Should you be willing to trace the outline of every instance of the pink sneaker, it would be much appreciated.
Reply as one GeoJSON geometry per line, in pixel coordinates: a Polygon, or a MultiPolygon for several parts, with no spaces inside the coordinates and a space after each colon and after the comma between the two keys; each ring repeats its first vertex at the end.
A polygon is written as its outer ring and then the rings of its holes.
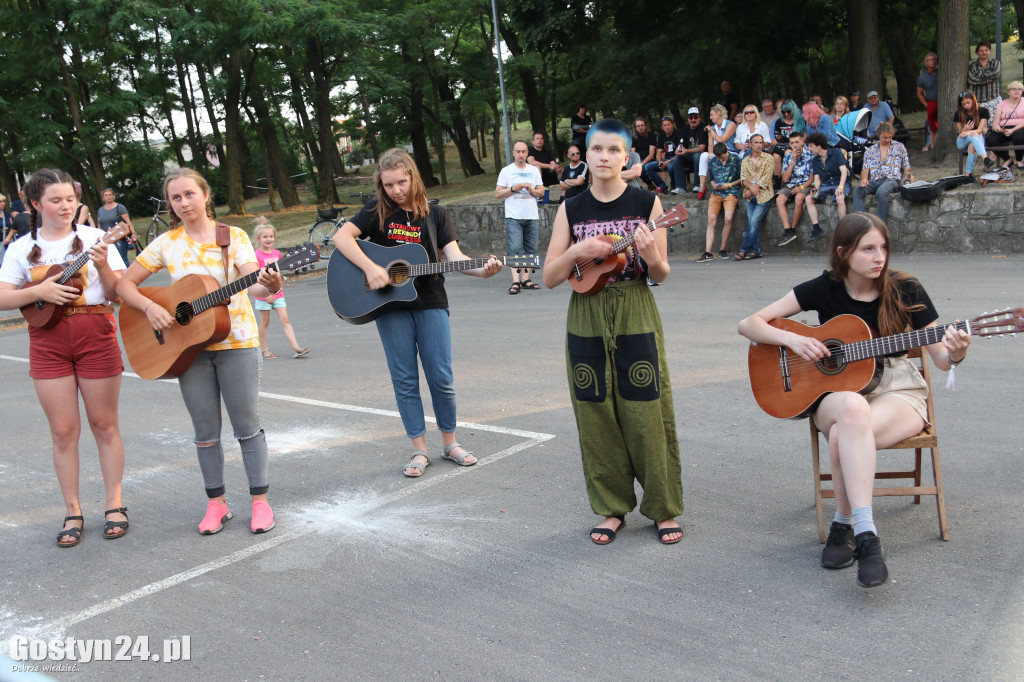
{"type": "Polygon", "coordinates": [[[211,535],[220,532],[223,527],[223,523],[230,519],[234,516],[229,510],[225,502],[218,499],[210,499],[208,503],[206,514],[204,518],[200,523],[198,527],[200,534],[207,535],[211,535]]]}
{"type": "Polygon", "coordinates": [[[267,532],[275,527],[273,511],[270,505],[266,501],[258,500],[253,502],[252,510],[251,533],[258,534],[267,532]]]}

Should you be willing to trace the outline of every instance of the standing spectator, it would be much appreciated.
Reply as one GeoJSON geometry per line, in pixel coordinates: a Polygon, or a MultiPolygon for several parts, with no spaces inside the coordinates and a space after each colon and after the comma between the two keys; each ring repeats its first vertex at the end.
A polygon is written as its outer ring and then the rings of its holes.
{"type": "MultiPolygon", "coordinates": [[[[539,211],[536,200],[545,194],[540,170],[527,162],[530,149],[524,141],[518,141],[513,146],[514,162],[501,170],[498,177],[495,194],[497,198],[504,199],[505,219],[508,255],[522,255],[536,253],[539,228],[539,211]]],[[[533,289],[540,288],[531,281],[529,269],[512,268],[512,283],[509,289],[509,294],[514,295],[519,293],[522,288],[533,289]]]]}
{"type": "MultiPolygon", "coordinates": [[[[681,152],[677,148],[677,156],[682,164],[683,171],[694,174],[693,192],[699,192],[700,182],[696,181],[699,174],[701,157],[708,147],[708,137],[703,125],[698,107],[690,107],[687,115],[688,127],[683,129],[682,133],[681,152]]],[[[685,190],[685,174],[683,178],[684,182],[682,186],[685,190]]]]}
{"type": "Polygon", "coordinates": [[[557,161],[553,159],[549,152],[544,149],[545,143],[545,138],[544,134],[539,132],[534,134],[532,140],[533,146],[529,151],[527,159],[527,163],[539,169],[541,173],[542,183],[543,187],[550,187],[558,184],[561,171],[561,167],[557,161]]]}
{"type": "MultiPolygon", "coordinates": [[[[655,160],[657,149],[657,137],[653,132],[649,131],[646,120],[642,117],[637,117],[634,122],[634,133],[632,137],[632,151],[634,151],[640,156],[641,172],[641,180],[653,189],[654,184],[650,178],[643,169],[646,164],[655,160]]],[[[580,149],[585,148],[577,145],[580,149]]]]}
{"type": "Polygon", "coordinates": [[[741,162],[738,155],[731,152],[723,142],[717,142],[713,148],[714,156],[709,163],[709,170],[711,177],[712,196],[709,200],[705,251],[696,262],[707,262],[714,259],[712,253],[717,215],[724,207],[724,223],[719,258],[723,260],[728,259],[727,243],[731,232],[733,219],[741,191],[740,181],[741,173],[741,162]]]}
{"type": "MultiPolygon", "coordinates": [[[[704,128],[708,136],[708,145],[712,147],[718,143],[724,143],[730,152],[736,152],[734,141],[737,126],[728,116],[728,112],[722,104],[716,104],[711,108],[710,115],[711,123],[704,128]]],[[[698,199],[703,199],[706,193],[706,181],[709,162],[712,155],[705,151],[700,157],[699,175],[700,179],[700,188],[698,194],[698,199]]]]}
{"type": "Polygon", "coordinates": [[[83,224],[92,227],[96,227],[91,215],[89,208],[86,204],[82,203],[82,184],[76,180],[73,185],[76,198],[79,204],[73,219],[74,224],[83,224]]]}
{"type": "Polygon", "coordinates": [[[734,146],[739,153],[742,160],[751,153],[749,140],[754,135],[761,135],[763,140],[768,138],[769,134],[767,125],[761,120],[759,111],[754,104],[746,105],[742,113],[744,121],[738,125],[734,139],[734,146]]]}
{"type": "Polygon", "coordinates": [[[808,191],[812,183],[810,170],[813,154],[804,147],[804,135],[800,132],[793,131],[789,137],[790,150],[785,156],[782,162],[783,169],[781,178],[782,186],[777,196],[776,203],[783,228],[783,235],[778,245],[785,246],[796,239],[796,228],[802,216],[805,200],[804,196],[808,191]],[[791,197],[795,203],[791,223],[786,205],[791,197]]]}
{"type": "Polygon", "coordinates": [[[718,102],[725,110],[725,115],[727,120],[734,121],[739,108],[738,99],[735,94],[731,92],[731,84],[727,81],[722,81],[721,86],[722,97],[718,102]]]}
{"type": "Polygon", "coordinates": [[[11,240],[7,236],[12,236],[15,232],[12,222],[13,219],[11,213],[6,207],[7,197],[0,193],[0,236],[3,240],[3,246],[0,246],[0,261],[6,246],[11,240]]]}
{"type": "Polygon", "coordinates": [[[28,208],[25,203],[25,196],[24,189],[19,189],[19,198],[13,201],[10,208],[12,214],[12,218],[17,216],[19,213],[28,212],[28,208]]]}
{"type": "Polygon", "coordinates": [[[577,107],[576,112],[571,118],[572,144],[577,146],[578,149],[582,149],[586,134],[593,122],[591,117],[587,114],[588,109],[586,104],[581,104],[577,107]]]}
{"type": "Polygon", "coordinates": [[[15,240],[30,232],[30,228],[31,212],[27,210],[20,212],[12,218],[13,234],[10,230],[5,238],[5,243],[9,244],[10,242],[15,240]]]}
{"type": "Polygon", "coordinates": [[[850,106],[850,101],[844,96],[841,95],[836,97],[834,104],[832,117],[833,125],[836,125],[843,116],[851,111],[850,106]]]}
{"type": "Polygon", "coordinates": [[[924,59],[925,69],[918,78],[916,91],[917,97],[926,109],[926,140],[922,151],[929,151],[932,145],[932,135],[937,133],[938,127],[938,89],[937,56],[935,52],[929,52],[924,59]]]}
{"type": "Polygon", "coordinates": [[[888,208],[888,194],[899,191],[902,185],[913,180],[907,149],[902,143],[893,140],[894,128],[891,123],[883,122],[877,127],[879,142],[865,150],[860,184],[853,192],[854,211],[864,212],[864,196],[875,194],[878,202],[877,216],[887,222],[888,208]]]}
{"type": "Polygon", "coordinates": [[[569,164],[563,169],[559,184],[562,194],[560,202],[582,193],[587,189],[588,179],[587,174],[588,168],[587,163],[581,160],[579,147],[574,144],[568,148],[569,164]]]}
{"type": "Polygon", "coordinates": [[[978,105],[975,94],[970,91],[964,91],[958,98],[957,112],[954,114],[953,121],[957,127],[958,135],[956,139],[957,149],[962,150],[973,147],[974,153],[969,153],[965,168],[968,175],[972,175],[977,159],[984,158],[987,167],[993,164],[986,157],[985,137],[990,117],[988,110],[978,105]]]}
{"type": "Polygon", "coordinates": [[[868,126],[867,131],[869,137],[877,137],[877,128],[880,123],[885,122],[891,125],[894,123],[895,115],[887,103],[879,100],[879,92],[872,90],[867,95],[868,102],[866,107],[871,113],[871,118],[868,126]]]}
{"type": "MultiPolygon", "coordinates": [[[[1022,91],[1024,87],[1020,81],[1013,81],[1008,86],[1008,97],[1000,102],[996,108],[991,120],[992,132],[989,136],[989,142],[991,146],[1024,145],[1024,101],[1022,101],[1022,91]]],[[[1024,169],[1024,151],[1015,150],[1016,164],[1018,169],[1024,169]]],[[[996,153],[1003,162],[1004,167],[1010,167],[1009,151],[1001,151],[996,153]]]]}
{"type": "MultiPolygon", "coordinates": [[[[774,102],[770,99],[763,99],[760,117],[767,127],[769,131],[773,130],[775,122],[779,119],[779,114],[775,107],[774,102]]],[[[766,137],[763,143],[768,144],[771,138],[766,137]]]]}
{"type": "Polygon", "coordinates": [[[774,194],[772,182],[773,161],[764,151],[765,139],[758,133],[750,138],[751,153],[741,163],[741,182],[748,221],[748,227],[739,253],[735,256],[735,260],[749,260],[763,257],[759,231],[760,227],[769,209],[774,194]]]}
{"type": "Polygon", "coordinates": [[[682,177],[681,161],[675,154],[676,147],[680,144],[682,137],[680,132],[675,129],[672,117],[666,116],[661,119],[662,134],[659,135],[657,144],[656,161],[648,162],[644,167],[644,171],[654,184],[659,193],[667,192],[668,188],[659,175],[659,171],[668,171],[671,181],[676,188],[683,187],[685,183],[685,177],[682,177]]]}
{"type": "Polygon", "coordinates": [[[805,104],[802,109],[802,112],[806,127],[804,132],[808,136],[817,133],[823,134],[826,138],[829,146],[836,146],[839,142],[839,137],[834,124],[829,115],[818,103],[812,100],[805,104]]]}
{"type": "Polygon", "coordinates": [[[97,211],[97,219],[100,228],[105,232],[120,222],[124,222],[129,228],[130,234],[119,240],[114,244],[125,263],[128,264],[128,244],[137,240],[138,236],[134,228],[126,207],[115,201],[113,189],[108,188],[103,190],[102,195],[104,204],[97,211]]]}
{"type": "Polygon", "coordinates": [[[968,68],[967,79],[968,89],[974,92],[980,106],[986,108],[994,117],[996,109],[1001,101],[1001,64],[999,60],[990,58],[991,44],[988,40],[981,40],[976,47],[977,60],[971,63],[968,68]]]}
{"type": "Polygon", "coordinates": [[[849,106],[850,111],[856,111],[862,108],[865,105],[860,101],[861,94],[859,90],[852,91],[849,99],[850,107],[849,106]]]}
{"type": "Polygon", "coordinates": [[[830,147],[824,135],[820,133],[813,133],[806,138],[806,146],[813,155],[811,167],[814,191],[806,195],[805,200],[808,215],[812,221],[812,233],[804,242],[809,244],[823,236],[824,232],[820,227],[818,213],[815,203],[816,199],[824,203],[830,198],[834,199],[838,207],[838,214],[840,219],[846,215],[846,198],[849,194],[848,177],[849,172],[843,152],[838,148],[830,147]]]}

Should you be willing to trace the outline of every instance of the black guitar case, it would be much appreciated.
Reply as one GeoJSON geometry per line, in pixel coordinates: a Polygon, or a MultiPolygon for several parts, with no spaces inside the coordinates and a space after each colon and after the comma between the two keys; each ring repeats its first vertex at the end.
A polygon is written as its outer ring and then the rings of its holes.
{"type": "Polygon", "coordinates": [[[973,182],[973,177],[969,175],[948,176],[932,182],[920,181],[903,185],[900,191],[901,198],[913,202],[929,202],[941,195],[943,191],[973,182]]]}

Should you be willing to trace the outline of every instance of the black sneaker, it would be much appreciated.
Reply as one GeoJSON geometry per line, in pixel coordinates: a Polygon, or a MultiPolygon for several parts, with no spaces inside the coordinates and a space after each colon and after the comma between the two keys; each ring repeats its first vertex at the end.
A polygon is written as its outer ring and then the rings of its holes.
{"type": "Polygon", "coordinates": [[[833,521],[830,530],[821,559],[821,567],[829,569],[841,569],[851,566],[854,561],[854,530],[852,526],[833,521]]]}
{"type": "Polygon", "coordinates": [[[824,230],[817,228],[811,231],[813,232],[805,239],[805,244],[811,244],[820,238],[824,235],[824,230]]]}
{"type": "Polygon", "coordinates": [[[879,539],[876,534],[869,531],[855,536],[856,547],[854,551],[854,558],[858,560],[857,582],[862,587],[868,588],[881,585],[888,580],[888,571],[883,558],[879,539]]]}
{"type": "Polygon", "coordinates": [[[784,230],[783,237],[779,240],[778,245],[780,247],[785,246],[796,240],[797,237],[795,229],[784,230]]]}
{"type": "Polygon", "coordinates": [[[700,257],[696,259],[696,262],[701,263],[710,262],[714,260],[714,256],[709,252],[704,252],[700,257]]]}
{"type": "Polygon", "coordinates": [[[719,253],[718,257],[722,260],[727,260],[728,258],[728,254],[727,250],[723,249],[719,251],[719,253]]]}

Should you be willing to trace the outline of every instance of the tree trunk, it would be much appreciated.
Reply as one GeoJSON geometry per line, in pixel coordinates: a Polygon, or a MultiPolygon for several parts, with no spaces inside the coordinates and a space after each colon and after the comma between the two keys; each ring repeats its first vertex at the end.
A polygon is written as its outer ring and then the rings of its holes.
{"type": "Polygon", "coordinates": [[[365,134],[364,142],[370,146],[375,161],[380,158],[380,151],[377,140],[376,131],[376,127],[372,123],[372,116],[367,97],[363,85],[363,81],[358,77],[356,77],[357,89],[359,93],[360,106],[362,110],[365,134]]]}
{"type": "MultiPolygon", "coordinates": [[[[254,126],[258,131],[264,147],[270,169],[276,182],[276,186],[283,204],[287,208],[300,205],[301,201],[295,186],[291,179],[277,132],[277,128],[270,113],[269,107],[262,91],[258,87],[254,87],[250,94],[249,100],[253,108],[255,116],[254,126]]],[[[268,175],[268,184],[270,179],[268,175]]]]}
{"type": "Polygon", "coordinates": [[[865,94],[874,89],[884,96],[885,84],[882,70],[881,57],[882,46],[879,32],[877,0],[848,0],[848,13],[851,74],[853,87],[865,94]]]}
{"type": "Polygon", "coordinates": [[[437,79],[438,94],[442,104],[447,111],[451,125],[446,127],[459,153],[461,163],[465,172],[470,176],[485,174],[484,170],[479,164],[473,152],[471,139],[467,135],[467,126],[462,114],[459,104],[447,79],[442,77],[437,79]]]}
{"type": "Polygon", "coordinates": [[[256,118],[254,112],[247,108],[245,111],[250,123],[250,124],[257,133],[256,137],[260,148],[261,156],[267,188],[267,195],[271,211],[277,212],[277,206],[275,198],[275,190],[273,180],[273,172],[271,168],[267,151],[267,146],[259,123],[256,118]]]}
{"type": "Polygon", "coordinates": [[[245,184],[242,177],[243,147],[240,116],[241,112],[242,66],[243,57],[242,48],[234,48],[222,65],[223,74],[226,79],[224,104],[225,114],[226,157],[221,157],[222,168],[224,168],[228,194],[229,214],[245,215],[245,184]]]}
{"type": "Polygon", "coordinates": [[[299,122],[299,127],[302,132],[303,140],[301,147],[306,158],[311,175],[311,184],[318,185],[318,173],[315,159],[319,158],[319,147],[313,127],[309,119],[303,95],[309,89],[303,86],[301,78],[295,69],[291,68],[289,72],[289,79],[291,87],[291,104],[299,122]]]}
{"type": "MultiPolygon", "coordinates": [[[[516,66],[523,88],[523,93],[529,113],[530,120],[534,131],[541,132],[545,130],[543,101],[532,73],[529,69],[516,66]]],[[[516,34],[499,19],[499,27],[500,33],[511,55],[515,57],[522,56],[524,52],[519,43],[516,34]]]]}
{"type": "Polygon", "coordinates": [[[325,58],[316,39],[312,38],[307,41],[307,67],[313,78],[314,110],[318,135],[317,140],[319,148],[317,163],[319,178],[317,185],[317,200],[320,205],[334,204],[337,194],[334,184],[334,165],[337,152],[333,134],[333,121],[330,98],[333,70],[328,64],[331,60],[325,58]]]}
{"type": "Polygon", "coordinates": [[[204,102],[210,122],[213,140],[217,155],[219,164],[222,168],[226,162],[226,157],[224,145],[213,106],[213,102],[205,75],[206,66],[202,64],[196,64],[196,71],[200,84],[200,89],[203,94],[204,102]]]}
{"type": "Polygon", "coordinates": [[[908,22],[894,26],[885,33],[885,38],[894,69],[898,95],[897,102],[901,114],[909,113],[922,110],[922,106],[916,95],[917,79],[920,69],[913,52],[914,25],[908,22]]]}
{"type": "MultiPolygon", "coordinates": [[[[57,51],[57,55],[70,115],[80,143],[84,147],[88,161],[88,168],[85,169],[94,186],[102,188],[106,183],[104,167],[100,151],[94,147],[84,133],[84,127],[78,98],[75,90],[74,83],[63,55],[61,46],[55,43],[54,47],[57,51]]],[[[83,185],[83,193],[90,188],[83,185]]],[[[83,180],[87,176],[81,176],[83,180]]]]}
{"type": "Polygon", "coordinates": [[[206,150],[198,131],[198,125],[195,119],[194,105],[191,96],[191,88],[186,85],[186,73],[180,51],[177,47],[172,50],[172,55],[174,60],[180,95],[182,109],[185,115],[186,125],[186,134],[192,157],[192,165],[201,173],[206,171],[209,165],[206,156],[206,150]]]}
{"type": "MultiPolygon", "coordinates": [[[[940,0],[937,36],[938,48],[939,102],[956,102],[958,94],[964,89],[970,56],[969,47],[969,0],[940,0]]],[[[938,118],[938,134],[933,137],[932,160],[939,161],[944,160],[947,153],[957,151],[951,142],[957,134],[951,116],[941,115],[938,118]]]]}
{"type": "MultiPolygon", "coordinates": [[[[422,78],[409,78],[409,114],[410,138],[413,149],[413,158],[420,173],[421,179],[426,187],[433,187],[439,184],[433,173],[423,117],[425,112],[423,101],[422,78]]],[[[414,62],[413,56],[409,52],[407,45],[403,44],[400,47],[402,61],[407,71],[411,69],[414,62]]]]}

